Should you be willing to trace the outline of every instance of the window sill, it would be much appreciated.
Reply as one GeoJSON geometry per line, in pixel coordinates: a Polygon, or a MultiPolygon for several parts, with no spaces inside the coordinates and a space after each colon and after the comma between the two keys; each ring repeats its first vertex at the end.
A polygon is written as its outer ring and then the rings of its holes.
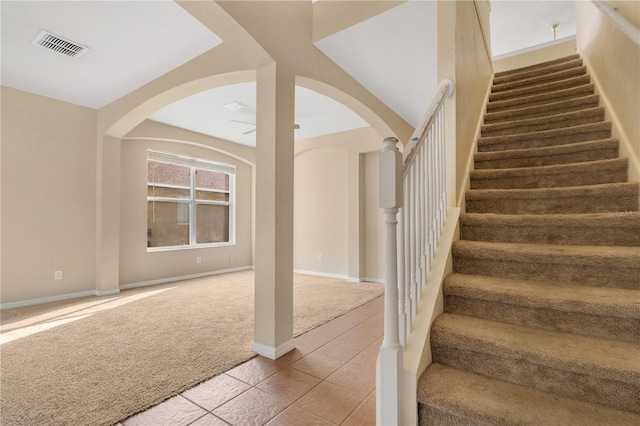
{"type": "Polygon", "coordinates": [[[202,244],[190,246],[179,246],[157,247],[147,247],[147,253],[155,252],[178,251],[183,250],[202,249],[211,248],[224,247],[235,246],[235,243],[231,242],[225,243],[218,243],[202,244]]]}

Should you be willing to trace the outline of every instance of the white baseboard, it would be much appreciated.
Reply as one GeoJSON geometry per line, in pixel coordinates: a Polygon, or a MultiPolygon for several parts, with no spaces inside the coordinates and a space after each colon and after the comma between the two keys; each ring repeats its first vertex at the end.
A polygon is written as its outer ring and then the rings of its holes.
{"type": "Polygon", "coordinates": [[[274,348],[274,347],[254,342],[252,346],[252,351],[260,355],[270,359],[274,360],[296,348],[295,343],[293,338],[288,341],[274,348]]]}
{"type": "Polygon", "coordinates": [[[167,283],[191,279],[222,274],[241,271],[253,269],[253,266],[244,266],[240,267],[226,269],[195,274],[159,279],[141,282],[122,285],[118,286],[121,290],[141,287],[147,286],[167,283]]]}
{"type": "Polygon", "coordinates": [[[96,296],[104,296],[116,294],[120,293],[120,289],[118,288],[119,289],[115,289],[103,291],[96,290],[95,293],[96,296]]]}
{"type": "Polygon", "coordinates": [[[356,277],[348,277],[348,281],[350,282],[354,282],[356,283],[365,281],[365,279],[364,278],[356,277]]]}
{"type": "Polygon", "coordinates": [[[46,297],[25,300],[0,304],[0,310],[16,308],[29,306],[53,302],[66,300],[90,296],[103,296],[120,293],[118,288],[114,290],[100,292],[96,290],[91,290],[46,297]]]}
{"type": "Polygon", "coordinates": [[[350,278],[346,275],[340,274],[327,273],[323,272],[311,271],[306,270],[294,269],[294,273],[308,275],[333,278],[348,280],[350,278]]]}
{"type": "Polygon", "coordinates": [[[361,281],[368,282],[384,284],[384,279],[378,278],[370,278],[366,277],[361,281]]]}

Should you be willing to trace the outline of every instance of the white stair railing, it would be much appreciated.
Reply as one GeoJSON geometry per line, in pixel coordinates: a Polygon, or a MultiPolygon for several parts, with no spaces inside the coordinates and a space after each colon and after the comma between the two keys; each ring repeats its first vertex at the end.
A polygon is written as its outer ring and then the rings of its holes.
{"type": "Polygon", "coordinates": [[[397,146],[398,140],[394,138],[386,138],[379,160],[380,205],[385,214],[386,241],[385,264],[385,295],[384,338],[378,361],[377,378],[377,424],[382,425],[402,425],[402,396],[403,356],[404,346],[417,313],[417,309],[447,212],[444,103],[455,92],[452,81],[444,80],[439,86],[433,101],[404,151],[404,159],[397,146]]]}

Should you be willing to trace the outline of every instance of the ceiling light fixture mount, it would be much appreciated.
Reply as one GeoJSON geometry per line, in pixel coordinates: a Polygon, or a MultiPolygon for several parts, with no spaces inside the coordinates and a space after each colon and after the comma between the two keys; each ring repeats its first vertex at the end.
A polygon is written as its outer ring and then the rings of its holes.
{"type": "Polygon", "coordinates": [[[553,39],[554,41],[557,40],[557,29],[559,26],[559,24],[557,23],[553,23],[555,24],[552,24],[551,28],[553,32],[553,39]]]}
{"type": "Polygon", "coordinates": [[[247,108],[247,106],[238,101],[234,101],[223,105],[221,106],[231,111],[236,111],[247,108]]]}

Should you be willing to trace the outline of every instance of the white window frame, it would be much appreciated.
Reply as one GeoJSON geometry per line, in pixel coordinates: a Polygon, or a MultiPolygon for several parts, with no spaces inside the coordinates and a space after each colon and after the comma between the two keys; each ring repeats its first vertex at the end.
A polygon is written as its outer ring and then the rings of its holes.
{"type": "Polygon", "coordinates": [[[180,203],[189,205],[189,245],[154,247],[147,247],[147,252],[154,252],[229,246],[235,246],[236,231],[235,208],[236,204],[235,165],[184,155],[148,150],[147,155],[147,168],[150,161],[154,161],[189,167],[190,171],[190,183],[189,187],[181,185],[163,184],[158,184],[154,182],[147,182],[147,186],[190,189],[190,198],[174,198],[147,196],[147,203],[155,201],[180,203]],[[223,205],[229,207],[229,241],[213,243],[197,243],[197,208],[199,204],[210,205],[223,205]],[[204,188],[196,188],[195,183],[196,169],[207,170],[229,175],[229,190],[219,190],[204,188]],[[196,190],[229,194],[229,201],[196,200],[196,190]]]}

